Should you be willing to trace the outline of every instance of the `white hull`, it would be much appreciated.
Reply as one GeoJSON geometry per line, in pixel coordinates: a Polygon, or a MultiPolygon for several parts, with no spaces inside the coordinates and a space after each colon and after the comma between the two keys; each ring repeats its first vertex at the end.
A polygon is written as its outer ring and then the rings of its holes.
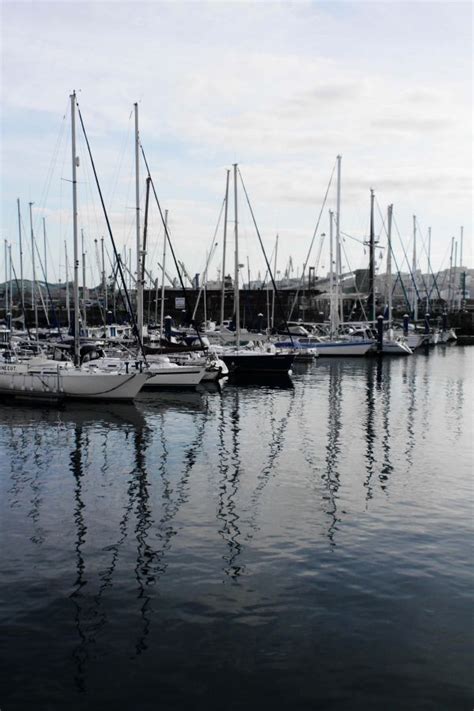
{"type": "Polygon", "coordinates": [[[64,368],[52,362],[48,365],[32,365],[21,363],[0,366],[0,395],[24,399],[84,399],[118,401],[134,399],[146,381],[148,376],[140,373],[127,374],[92,372],[78,368],[64,368]]]}
{"type": "Polygon", "coordinates": [[[383,340],[382,350],[383,354],[390,355],[411,355],[413,352],[407,344],[396,340],[383,340]]]}
{"type": "Polygon", "coordinates": [[[406,342],[408,346],[411,350],[414,350],[422,345],[427,339],[427,335],[423,334],[415,333],[409,333],[406,337],[406,342]]]}
{"type": "Polygon", "coordinates": [[[148,379],[144,385],[144,389],[149,389],[163,387],[195,387],[201,382],[205,373],[205,366],[173,366],[171,367],[162,367],[154,369],[150,369],[148,379]]]}
{"type": "Polygon", "coordinates": [[[322,342],[315,344],[320,357],[329,356],[358,356],[360,357],[365,355],[373,348],[373,342],[362,342],[360,343],[347,341],[347,342],[342,341],[326,342],[322,341],[322,342]]]}

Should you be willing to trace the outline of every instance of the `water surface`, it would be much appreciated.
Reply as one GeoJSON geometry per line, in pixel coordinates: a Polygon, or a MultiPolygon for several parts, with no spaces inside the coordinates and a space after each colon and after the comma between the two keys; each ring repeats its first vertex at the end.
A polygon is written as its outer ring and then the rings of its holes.
{"type": "Polygon", "coordinates": [[[328,359],[296,367],[292,387],[231,387],[199,393],[155,393],[141,397],[135,405],[73,405],[62,409],[0,406],[0,587],[1,709],[244,709],[472,709],[472,443],[473,349],[442,347],[404,359],[328,359]]]}

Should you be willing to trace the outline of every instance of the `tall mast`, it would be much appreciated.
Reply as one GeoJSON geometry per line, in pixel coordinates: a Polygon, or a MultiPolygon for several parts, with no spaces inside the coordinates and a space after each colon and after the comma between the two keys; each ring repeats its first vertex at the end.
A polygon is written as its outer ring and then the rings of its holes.
{"type": "Polygon", "coordinates": [[[69,282],[69,278],[68,259],[67,246],[66,241],[64,241],[65,255],[65,272],[66,276],[65,280],[66,290],[66,305],[67,317],[68,329],[70,326],[70,305],[69,282]]]}
{"type": "Polygon", "coordinates": [[[428,286],[427,290],[426,303],[426,311],[429,312],[430,307],[429,302],[429,298],[431,286],[431,265],[430,261],[431,249],[431,226],[428,229],[428,241],[427,264],[427,277],[426,282],[428,286]]]}
{"type": "Polygon", "coordinates": [[[164,237],[163,246],[162,269],[161,298],[160,313],[160,344],[163,338],[164,322],[165,291],[165,280],[166,258],[167,236],[168,232],[167,228],[168,222],[168,211],[169,210],[165,209],[164,224],[164,237]]]}
{"type": "Polygon", "coordinates": [[[234,211],[235,223],[234,227],[235,235],[235,254],[234,277],[234,307],[235,317],[236,343],[238,348],[240,345],[240,315],[239,292],[239,270],[238,247],[238,212],[237,189],[237,172],[238,164],[233,164],[234,172],[234,211]]]}
{"type": "Polygon", "coordinates": [[[417,281],[416,271],[417,267],[417,259],[416,242],[417,238],[416,221],[416,217],[417,216],[413,215],[413,251],[412,270],[413,292],[413,318],[416,323],[418,316],[418,304],[417,281]]]}
{"type": "Polygon", "coordinates": [[[21,199],[17,198],[18,218],[19,241],[20,263],[20,281],[21,299],[22,311],[23,315],[25,314],[24,301],[24,290],[23,267],[23,259],[22,238],[21,217],[20,204],[20,200],[21,199]]]}
{"type": "Polygon", "coordinates": [[[330,313],[330,337],[333,338],[335,334],[335,324],[336,318],[334,300],[334,249],[333,222],[334,224],[334,213],[330,209],[329,214],[329,241],[330,263],[330,274],[329,278],[330,288],[330,299],[329,303],[330,313]]]}
{"type": "Polygon", "coordinates": [[[78,223],[77,200],[77,183],[76,170],[78,163],[78,158],[76,155],[76,136],[75,121],[76,95],[74,91],[70,96],[71,102],[71,137],[72,159],[72,184],[73,206],[73,250],[74,270],[73,293],[74,321],[74,362],[76,366],[80,366],[80,340],[79,321],[80,317],[79,304],[79,262],[78,239],[78,223]]]}
{"type": "Polygon", "coordinates": [[[138,103],[134,103],[135,125],[135,181],[136,215],[136,275],[137,313],[137,328],[140,341],[142,340],[143,330],[143,293],[142,262],[141,246],[140,223],[140,199],[139,176],[139,131],[138,108],[138,103]]]}
{"type": "MultiPolygon", "coordinates": [[[[13,306],[12,283],[12,263],[11,248],[11,242],[8,247],[8,252],[9,274],[9,306],[10,316],[14,315],[13,314],[13,306]]],[[[10,319],[9,325],[11,325],[11,321],[10,319]]]]}
{"type": "Polygon", "coordinates": [[[83,322],[83,327],[85,328],[87,322],[86,307],[86,255],[84,247],[84,231],[81,227],[81,240],[82,262],[82,294],[83,316],[82,314],[83,322]]]}
{"type": "Polygon", "coordinates": [[[450,260],[449,275],[448,298],[448,311],[451,307],[452,293],[452,281],[453,263],[454,241],[455,239],[453,235],[451,242],[450,260]]]}
{"type": "Polygon", "coordinates": [[[369,289],[368,308],[369,320],[375,323],[376,312],[375,303],[375,245],[374,222],[374,190],[370,189],[370,229],[369,252],[369,289]]]}
{"type": "Polygon", "coordinates": [[[392,285],[391,244],[392,218],[393,206],[391,203],[388,207],[387,216],[387,269],[386,280],[388,296],[387,300],[388,314],[388,327],[391,328],[392,324],[392,285]]]}
{"type": "Polygon", "coordinates": [[[43,228],[43,237],[44,259],[44,276],[46,284],[48,282],[47,263],[47,243],[46,228],[46,224],[45,217],[42,218],[43,228]]]}
{"type": "Polygon", "coordinates": [[[108,298],[105,268],[104,242],[104,238],[102,235],[101,240],[101,269],[102,283],[104,303],[104,308],[105,314],[107,314],[108,308],[108,298]]]}
{"type": "Polygon", "coordinates": [[[453,299],[453,311],[455,310],[456,304],[456,297],[458,288],[457,279],[457,259],[458,243],[456,239],[455,243],[454,262],[454,271],[453,276],[454,280],[453,299]]]}
{"type": "Polygon", "coordinates": [[[335,281],[336,289],[336,306],[339,316],[338,320],[338,325],[343,322],[343,306],[341,282],[342,263],[341,254],[340,218],[341,190],[341,165],[342,155],[337,155],[337,188],[336,211],[336,277],[335,281]]]}
{"type": "Polygon", "coordinates": [[[31,239],[32,261],[32,304],[34,311],[35,332],[36,336],[37,342],[39,338],[38,329],[38,313],[36,297],[36,281],[35,258],[35,245],[33,228],[32,213],[32,207],[34,203],[30,201],[29,206],[31,239]]]}
{"type": "Polygon", "coordinates": [[[5,279],[5,283],[4,285],[5,289],[4,294],[5,316],[6,318],[9,308],[9,301],[8,282],[7,284],[8,276],[8,243],[6,238],[4,241],[4,257],[5,279]]]}
{"type": "Polygon", "coordinates": [[[222,270],[221,299],[221,311],[220,320],[221,328],[224,319],[225,301],[225,270],[226,252],[227,232],[228,210],[229,182],[230,170],[227,168],[225,200],[224,219],[223,247],[222,270]]]}
{"type": "MultiPolygon", "coordinates": [[[[275,243],[274,266],[274,278],[276,281],[277,267],[277,263],[278,245],[279,237],[277,234],[275,243]]],[[[275,290],[273,287],[272,296],[272,303],[271,320],[271,324],[273,330],[274,324],[275,302],[275,290]]]]}
{"type": "Polygon", "coordinates": [[[46,306],[47,306],[46,310],[48,311],[48,305],[49,291],[48,287],[47,266],[47,245],[46,230],[46,226],[45,217],[42,218],[43,230],[43,241],[44,261],[43,270],[44,274],[44,278],[46,289],[46,306]]]}

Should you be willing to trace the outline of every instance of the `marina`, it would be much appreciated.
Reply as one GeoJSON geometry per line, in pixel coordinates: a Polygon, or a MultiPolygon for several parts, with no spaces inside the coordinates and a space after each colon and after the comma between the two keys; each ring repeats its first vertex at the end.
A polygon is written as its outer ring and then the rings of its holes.
{"type": "Polygon", "coordinates": [[[473,3],[443,0],[375,2],[184,0],[0,2],[2,129],[0,174],[0,711],[462,711],[473,708],[473,675],[474,267],[472,249],[472,64],[473,3]]]}

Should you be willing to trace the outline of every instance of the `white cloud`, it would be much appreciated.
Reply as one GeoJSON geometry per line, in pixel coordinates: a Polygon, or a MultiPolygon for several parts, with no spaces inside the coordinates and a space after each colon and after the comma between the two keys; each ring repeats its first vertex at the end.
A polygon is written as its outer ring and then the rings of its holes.
{"type": "MultiPolygon", "coordinates": [[[[469,235],[471,174],[468,143],[470,139],[469,54],[465,29],[468,7],[431,4],[427,19],[425,4],[303,3],[56,3],[42,2],[34,4],[4,3],[2,91],[3,107],[3,199],[8,205],[3,230],[10,235],[14,229],[14,210],[10,208],[17,195],[40,202],[59,124],[72,88],[76,88],[105,193],[119,241],[125,243],[133,232],[133,154],[130,113],[133,101],[139,100],[141,134],[162,203],[169,208],[179,252],[198,268],[213,230],[224,189],[225,166],[239,162],[268,245],[279,230],[281,258],[303,261],[336,154],[343,153],[343,216],[348,232],[360,231],[366,220],[369,187],[374,186],[383,202],[394,202],[407,226],[414,211],[438,229],[433,250],[444,254],[444,240],[463,222],[469,235]],[[459,38],[455,46],[444,46],[441,40],[448,27],[459,38]]],[[[69,201],[69,158],[65,142],[51,183],[48,208],[62,215],[69,201]]],[[[97,204],[87,192],[81,209],[89,232],[98,229],[97,204]]],[[[59,230],[51,226],[51,242],[64,238],[64,219],[59,230]]]]}

